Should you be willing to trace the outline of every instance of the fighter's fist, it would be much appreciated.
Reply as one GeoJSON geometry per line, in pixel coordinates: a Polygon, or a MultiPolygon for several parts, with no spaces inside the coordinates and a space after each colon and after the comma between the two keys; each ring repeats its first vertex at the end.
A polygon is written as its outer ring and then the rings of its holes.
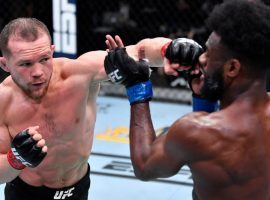
{"type": "Polygon", "coordinates": [[[126,86],[127,87],[129,87],[138,83],[143,82],[149,80],[150,74],[150,69],[148,63],[144,61],[136,61],[128,55],[125,48],[121,47],[121,48],[117,47],[117,48],[110,50],[107,55],[104,62],[105,70],[109,77],[112,82],[116,83],[120,83],[126,86]]]}
{"type": "Polygon", "coordinates": [[[180,38],[172,40],[168,46],[165,51],[165,57],[172,63],[177,63],[181,65],[182,66],[190,66],[192,67],[197,64],[199,56],[203,53],[203,49],[198,43],[193,40],[185,38],[180,38]]]}
{"type": "Polygon", "coordinates": [[[114,38],[107,34],[106,39],[106,44],[108,48],[108,54],[105,59],[104,64],[106,73],[112,82],[116,83],[120,83],[126,86],[126,90],[129,101],[131,105],[137,103],[143,102],[150,101],[153,95],[151,81],[149,80],[150,74],[150,67],[148,63],[142,60],[136,61],[128,55],[121,39],[118,35],[114,38]]]}
{"type": "Polygon", "coordinates": [[[39,127],[35,126],[36,127],[30,127],[27,129],[17,134],[12,141],[11,146],[11,150],[8,152],[7,157],[10,164],[13,168],[20,170],[26,167],[34,167],[38,166],[45,157],[47,153],[47,147],[45,144],[45,140],[41,138],[43,137],[37,131],[39,127]]]}

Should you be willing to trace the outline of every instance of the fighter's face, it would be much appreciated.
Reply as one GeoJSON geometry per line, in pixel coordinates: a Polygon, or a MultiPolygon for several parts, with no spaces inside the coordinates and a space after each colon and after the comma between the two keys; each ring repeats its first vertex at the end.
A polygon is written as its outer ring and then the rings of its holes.
{"type": "Polygon", "coordinates": [[[30,42],[23,40],[19,38],[11,37],[8,43],[8,47],[11,52],[11,55],[6,57],[6,64],[8,68],[12,78],[17,85],[24,91],[27,96],[34,99],[41,99],[45,95],[48,88],[53,69],[52,64],[52,58],[54,46],[50,44],[50,41],[47,35],[43,34],[36,41],[30,42]]]}
{"type": "Polygon", "coordinates": [[[213,33],[212,33],[209,38],[206,44],[207,48],[206,52],[202,55],[200,59],[203,66],[205,70],[204,77],[204,83],[201,90],[201,95],[208,99],[216,101],[217,100],[221,99],[225,89],[225,82],[223,74],[223,67],[226,61],[226,58],[222,49],[220,42],[220,38],[217,34],[213,33]]]}
{"type": "Polygon", "coordinates": [[[212,74],[207,74],[204,79],[204,84],[201,90],[201,94],[206,98],[213,101],[216,101],[222,98],[223,93],[224,95],[224,90],[225,86],[224,85],[223,72],[222,68],[219,68],[212,72],[212,74]]]}

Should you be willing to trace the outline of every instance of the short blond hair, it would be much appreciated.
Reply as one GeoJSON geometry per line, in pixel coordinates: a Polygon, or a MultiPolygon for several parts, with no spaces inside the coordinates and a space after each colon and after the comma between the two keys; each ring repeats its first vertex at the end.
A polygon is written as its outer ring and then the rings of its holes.
{"type": "Polygon", "coordinates": [[[9,56],[11,53],[9,49],[8,48],[8,43],[9,39],[13,36],[18,37],[26,41],[35,41],[40,35],[45,33],[48,37],[50,40],[50,44],[52,40],[51,36],[47,27],[44,23],[39,20],[35,18],[18,18],[11,21],[6,25],[5,26],[1,32],[0,37],[0,48],[2,52],[3,55],[9,56]]]}

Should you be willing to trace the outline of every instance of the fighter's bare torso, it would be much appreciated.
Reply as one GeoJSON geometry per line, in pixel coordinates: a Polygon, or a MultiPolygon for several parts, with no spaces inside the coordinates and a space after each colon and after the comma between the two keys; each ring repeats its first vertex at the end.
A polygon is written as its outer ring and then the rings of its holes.
{"type": "Polygon", "coordinates": [[[270,148],[269,131],[270,133],[269,121],[270,101],[266,100],[262,103],[258,103],[251,106],[249,101],[237,103],[224,110],[205,116],[198,117],[196,121],[202,119],[200,123],[205,128],[201,128],[198,134],[197,142],[200,141],[198,155],[202,152],[204,152],[202,159],[199,159],[192,163],[190,165],[195,185],[194,186],[195,190],[198,195],[199,199],[261,199],[269,199],[269,184],[270,170],[269,172],[270,161],[269,156],[270,148]]]}
{"type": "Polygon", "coordinates": [[[84,176],[87,170],[87,163],[91,150],[93,139],[93,133],[96,116],[96,106],[95,99],[99,89],[98,85],[91,86],[88,81],[79,76],[66,76],[62,71],[56,58],[54,64],[54,70],[47,93],[40,102],[36,102],[24,95],[20,89],[16,86],[10,77],[5,80],[2,84],[4,88],[8,91],[7,93],[9,100],[6,106],[4,120],[7,127],[12,138],[19,132],[29,127],[38,125],[40,133],[46,141],[48,148],[48,154],[42,163],[37,168],[25,168],[19,176],[27,183],[34,186],[44,185],[53,188],[59,188],[71,185],[75,183],[84,176]]]}

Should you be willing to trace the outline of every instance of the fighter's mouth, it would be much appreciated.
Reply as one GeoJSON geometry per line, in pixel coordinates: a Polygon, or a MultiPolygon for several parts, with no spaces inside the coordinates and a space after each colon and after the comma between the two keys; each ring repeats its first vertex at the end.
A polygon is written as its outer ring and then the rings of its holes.
{"type": "Polygon", "coordinates": [[[36,83],[32,83],[32,86],[36,88],[42,87],[45,83],[46,82],[38,82],[36,83]]]}
{"type": "Polygon", "coordinates": [[[41,85],[45,82],[36,82],[38,83],[34,83],[31,85],[41,85]]]}

